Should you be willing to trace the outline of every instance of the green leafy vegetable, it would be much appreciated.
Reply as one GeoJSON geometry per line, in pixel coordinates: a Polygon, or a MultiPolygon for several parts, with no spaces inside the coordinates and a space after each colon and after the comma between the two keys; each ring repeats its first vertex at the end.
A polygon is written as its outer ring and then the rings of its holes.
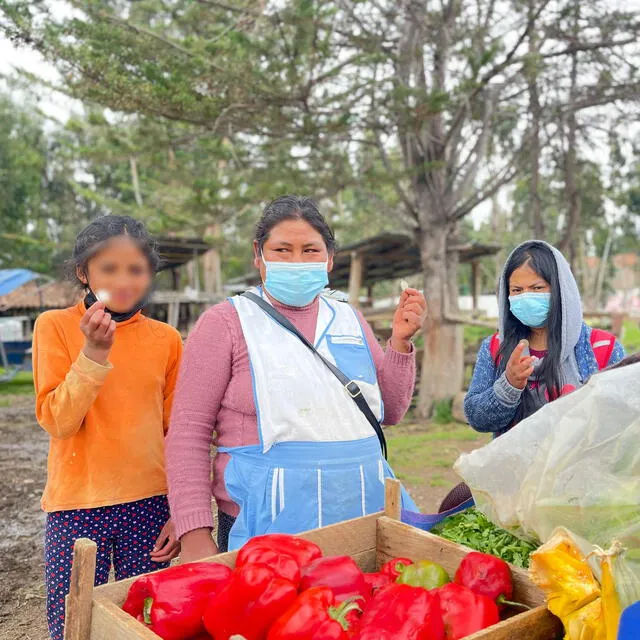
{"type": "Polygon", "coordinates": [[[537,545],[519,538],[489,521],[485,515],[475,509],[469,509],[449,517],[433,528],[431,532],[451,541],[467,546],[477,551],[494,555],[516,566],[528,569],[530,554],[537,549],[537,545]]]}

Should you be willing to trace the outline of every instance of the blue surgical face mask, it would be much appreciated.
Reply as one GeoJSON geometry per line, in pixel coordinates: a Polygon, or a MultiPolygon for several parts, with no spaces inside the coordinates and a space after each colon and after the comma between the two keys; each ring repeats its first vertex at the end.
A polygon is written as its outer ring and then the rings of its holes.
{"type": "Polygon", "coordinates": [[[266,261],[262,256],[266,269],[265,288],[272,297],[283,304],[294,307],[304,307],[312,302],[328,284],[328,262],[299,263],[266,261]]]}
{"type": "Polygon", "coordinates": [[[509,296],[510,309],[514,316],[522,323],[526,326],[533,328],[540,328],[546,325],[550,308],[551,293],[546,293],[527,292],[517,295],[509,296]]]}

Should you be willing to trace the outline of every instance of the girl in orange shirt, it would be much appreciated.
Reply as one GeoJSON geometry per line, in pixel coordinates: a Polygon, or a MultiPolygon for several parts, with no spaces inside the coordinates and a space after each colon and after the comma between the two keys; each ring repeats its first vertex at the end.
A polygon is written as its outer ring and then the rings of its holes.
{"type": "Polygon", "coordinates": [[[71,265],[75,276],[86,289],[86,297],[74,307],[42,313],[35,326],[33,348],[36,412],[39,424],[50,434],[47,482],[41,504],[47,513],[45,540],[45,565],[49,630],[53,640],[63,639],[64,600],[69,588],[73,543],[82,536],[97,542],[96,585],[107,581],[112,564],[119,580],[166,566],[180,552],[169,517],[164,462],[164,442],[182,348],[180,334],[168,325],[145,317],[142,312],[160,261],[153,242],[142,223],[126,216],[104,216],[91,223],[77,237],[71,265]]]}

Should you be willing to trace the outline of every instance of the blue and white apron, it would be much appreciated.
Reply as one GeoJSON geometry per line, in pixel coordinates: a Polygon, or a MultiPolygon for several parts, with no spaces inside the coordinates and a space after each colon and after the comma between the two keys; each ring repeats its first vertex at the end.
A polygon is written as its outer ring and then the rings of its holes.
{"type": "MultiPolygon", "coordinates": [[[[373,429],[341,384],[323,363],[293,335],[247,298],[238,295],[231,300],[239,316],[249,355],[260,441],[259,445],[218,449],[231,455],[225,471],[225,484],[230,497],[239,505],[240,511],[229,537],[229,550],[237,549],[253,536],[269,533],[297,533],[383,510],[384,503],[384,479],[394,475],[382,455],[378,439],[373,429]]],[[[348,304],[320,297],[315,341],[316,349],[359,385],[373,412],[380,421],[383,416],[383,405],[375,368],[363,329],[355,312],[348,304]]],[[[411,499],[403,489],[403,508],[418,510],[411,499]]]]}

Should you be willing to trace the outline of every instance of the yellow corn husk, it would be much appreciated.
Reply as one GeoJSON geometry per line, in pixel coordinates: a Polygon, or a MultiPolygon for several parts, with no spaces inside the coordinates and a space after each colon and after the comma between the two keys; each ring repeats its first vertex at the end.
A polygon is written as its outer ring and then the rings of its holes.
{"type": "Polygon", "coordinates": [[[565,629],[565,640],[608,640],[608,636],[605,630],[603,606],[602,598],[598,598],[562,619],[565,629]]]}
{"type": "Polygon", "coordinates": [[[557,529],[547,543],[531,555],[530,575],[532,580],[546,593],[549,610],[565,622],[565,618],[577,612],[600,597],[601,591],[584,555],[566,530],[557,529]]]}
{"type": "Polygon", "coordinates": [[[617,640],[618,634],[618,630],[622,609],[619,597],[617,592],[613,574],[613,566],[614,558],[622,552],[622,545],[614,543],[610,551],[601,555],[600,560],[600,564],[602,572],[601,583],[603,606],[603,611],[606,630],[606,640],[617,640]]]}
{"type": "Polygon", "coordinates": [[[607,633],[606,640],[617,640],[619,624],[623,609],[636,601],[640,600],[640,581],[630,568],[624,556],[626,550],[619,541],[614,541],[609,550],[605,551],[597,547],[592,554],[599,558],[601,571],[601,585],[604,619],[607,633]]]}

